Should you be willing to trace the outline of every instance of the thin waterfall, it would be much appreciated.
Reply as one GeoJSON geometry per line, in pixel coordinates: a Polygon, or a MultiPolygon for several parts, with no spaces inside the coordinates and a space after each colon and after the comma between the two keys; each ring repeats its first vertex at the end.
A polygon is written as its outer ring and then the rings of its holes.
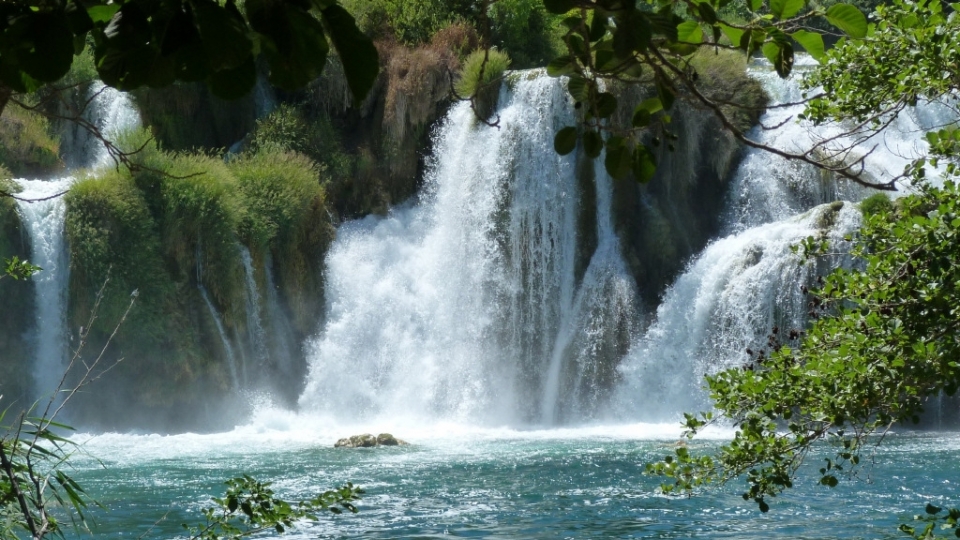
{"type": "Polygon", "coordinates": [[[198,289],[203,300],[217,329],[226,357],[228,369],[233,387],[236,391],[241,388],[240,376],[238,372],[237,361],[222,320],[219,313],[210,298],[206,289],[202,284],[198,284],[198,289]]]}
{"type": "Polygon", "coordinates": [[[278,286],[274,278],[272,257],[268,252],[264,264],[266,301],[268,318],[271,330],[272,346],[273,357],[281,375],[285,377],[294,376],[298,371],[296,367],[299,353],[296,336],[287,314],[281,305],[278,290],[278,286]]]}
{"type": "Polygon", "coordinates": [[[245,292],[248,338],[253,353],[259,367],[263,367],[268,358],[267,341],[266,335],[261,318],[260,298],[254,273],[253,262],[249,249],[245,246],[239,246],[244,271],[245,285],[245,292]]]}
{"type": "MultiPolygon", "coordinates": [[[[573,107],[563,82],[537,71],[513,74],[499,96],[500,129],[479,124],[468,104],[455,105],[434,137],[434,150],[420,203],[394,209],[386,218],[370,218],[342,225],[326,262],[327,318],[321,334],[308,344],[309,376],[299,405],[313,411],[341,411],[360,419],[384,415],[491,423],[547,423],[576,421],[591,414],[601,388],[598,365],[615,363],[602,344],[619,340],[608,333],[630,326],[637,316],[634,295],[626,283],[610,222],[598,224],[599,246],[584,277],[577,276],[578,220],[582,213],[576,156],[557,156],[552,147],[554,132],[575,122],[573,107]]],[[[600,220],[609,220],[609,187],[597,185],[607,199],[600,220]]]]}
{"type": "Polygon", "coordinates": [[[34,392],[37,398],[50,396],[55,390],[64,373],[69,352],[66,312],[66,297],[69,278],[69,261],[65,243],[64,220],[66,206],[62,196],[54,196],[67,191],[75,179],[69,177],[50,181],[21,179],[16,181],[23,189],[18,195],[22,200],[17,202],[21,217],[31,241],[31,252],[30,261],[42,269],[32,277],[36,293],[36,312],[35,327],[32,337],[34,356],[33,368],[34,392]],[[34,202],[27,202],[32,199],[47,199],[34,202]]]}

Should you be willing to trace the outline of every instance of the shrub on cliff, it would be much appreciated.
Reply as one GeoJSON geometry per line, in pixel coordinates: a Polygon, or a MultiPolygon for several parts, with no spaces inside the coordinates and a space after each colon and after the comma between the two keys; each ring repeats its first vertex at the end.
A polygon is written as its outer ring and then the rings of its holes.
{"type": "Polygon", "coordinates": [[[48,120],[39,114],[17,106],[5,107],[0,118],[0,163],[17,177],[49,175],[63,169],[63,165],[59,157],[59,143],[51,134],[48,120]]]}

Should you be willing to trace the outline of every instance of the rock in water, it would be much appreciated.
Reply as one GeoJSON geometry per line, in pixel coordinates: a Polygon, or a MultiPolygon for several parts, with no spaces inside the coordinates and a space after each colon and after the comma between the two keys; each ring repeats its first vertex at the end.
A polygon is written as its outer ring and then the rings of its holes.
{"type": "Polygon", "coordinates": [[[375,437],[371,434],[362,434],[340,439],[333,445],[337,448],[361,448],[381,446],[396,446],[407,445],[408,443],[395,437],[391,434],[387,433],[382,433],[375,437]]]}

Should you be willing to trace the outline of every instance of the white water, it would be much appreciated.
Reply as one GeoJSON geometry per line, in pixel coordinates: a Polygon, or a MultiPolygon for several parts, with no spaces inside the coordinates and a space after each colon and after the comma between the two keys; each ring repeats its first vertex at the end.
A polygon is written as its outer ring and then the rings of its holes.
{"type": "MultiPolygon", "coordinates": [[[[421,204],[398,209],[385,219],[371,218],[343,226],[327,261],[328,320],[322,334],[310,344],[310,375],[299,405],[305,413],[340,410],[340,417],[367,424],[384,418],[452,421],[478,425],[552,425],[609,419],[617,421],[673,421],[682,411],[710,407],[702,387],[703,375],[747,362],[746,348],[761,350],[774,326],[786,332],[806,326],[806,299],[800,288],[846,259],[840,254],[830,261],[803,263],[791,248],[808,236],[829,238],[842,253],[846,235],[858,229],[861,216],[852,203],[824,206],[833,201],[859,201],[872,191],[826,177],[812,167],[799,166],[760,150],[749,151],[733,179],[721,229],[726,236],[706,248],[668,290],[648,330],[640,333],[638,297],[621,259],[610,216],[611,180],[601,171],[596,174],[598,243],[582,276],[576,274],[579,194],[573,159],[554,156],[550,143],[555,129],[574,122],[561,85],[529,72],[501,97],[501,130],[478,127],[466,107],[455,108],[435,137],[435,157],[421,204]],[[625,356],[618,341],[625,337],[632,342],[625,356]]],[[[867,160],[867,171],[876,182],[890,179],[925,149],[920,127],[944,120],[934,107],[920,107],[897,118],[867,160]]],[[[840,133],[842,126],[810,126],[795,120],[801,106],[771,109],[761,120],[766,125],[785,124],[776,131],[755,130],[753,136],[766,144],[794,152],[840,133]]],[[[761,63],[750,71],[771,93],[774,104],[800,100],[797,80],[781,80],[761,63]]]]}
{"type": "Polygon", "coordinates": [[[805,326],[807,298],[800,285],[811,285],[824,268],[803,260],[790,249],[809,236],[828,238],[835,247],[842,248],[845,235],[856,231],[860,224],[860,212],[847,202],[838,212],[828,206],[820,206],[800,216],[753,228],[717,241],[704,250],[667,292],[657,311],[656,321],[636,344],[621,366],[624,382],[618,390],[619,413],[625,417],[647,421],[670,421],[684,411],[709,410],[710,406],[702,389],[704,375],[749,363],[747,349],[762,350],[774,326],[780,329],[782,342],[790,329],[802,330],[805,326]]]}
{"type": "Polygon", "coordinates": [[[73,182],[73,178],[69,177],[50,181],[20,179],[16,181],[23,189],[16,195],[24,201],[18,201],[18,208],[31,243],[30,262],[42,268],[32,278],[36,292],[36,304],[35,329],[32,337],[34,354],[33,371],[35,397],[44,398],[52,396],[64,373],[69,347],[66,314],[66,290],[69,279],[69,264],[64,236],[65,203],[62,196],[50,197],[65,192],[73,182]],[[45,198],[49,200],[33,202],[26,201],[45,198]]]}
{"type": "Polygon", "coordinates": [[[327,259],[326,288],[329,312],[325,329],[309,346],[310,373],[299,405],[306,411],[340,411],[339,415],[365,421],[382,417],[432,418],[483,424],[553,423],[562,410],[579,415],[590,408],[597,388],[595,374],[602,359],[594,354],[615,330],[635,317],[630,290],[609,221],[609,183],[599,181],[599,244],[584,278],[576,276],[579,199],[574,156],[558,157],[551,146],[555,130],[574,123],[572,106],[560,81],[529,73],[500,95],[500,130],[478,125],[467,103],[455,106],[436,135],[435,155],[420,205],[395,209],[386,219],[371,218],[343,225],[327,259]]]}
{"type": "MultiPolygon", "coordinates": [[[[141,126],[139,113],[129,96],[125,93],[105,85],[98,81],[91,85],[90,94],[92,99],[90,104],[94,123],[104,138],[115,143],[123,133],[141,126]]],[[[98,140],[93,158],[92,165],[99,167],[110,167],[115,166],[114,158],[110,154],[107,147],[98,140]]]]}

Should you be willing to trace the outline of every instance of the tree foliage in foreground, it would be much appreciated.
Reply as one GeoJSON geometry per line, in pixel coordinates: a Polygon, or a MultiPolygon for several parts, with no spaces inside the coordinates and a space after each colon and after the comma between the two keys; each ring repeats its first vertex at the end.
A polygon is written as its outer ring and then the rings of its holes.
{"type": "Polygon", "coordinates": [[[256,59],[261,56],[268,67],[270,83],[282,89],[295,90],[320,76],[332,44],[342,59],[347,82],[355,98],[362,99],[372,86],[379,70],[377,53],[370,39],[358,29],[352,16],[334,0],[245,0],[240,7],[234,0],[10,0],[0,3],[0,110],[12,92],[28,93],[61,79],[69,70],[75,58],[87,45],[93,48],[97,73],[104,83],[123,91],[145,86],[162,87],[177,81],[204,81],[217,96],[228,99],[244,96],[256,83],[256,59]]]}
{"type": "MultiPolygon", "coordinates": [[[[673,479],[666,491],[694,489],[707,483],[746,477],[747,487],[743,498],[756,501],[764,512],[769,508],[768,499],[791,487],[796,474],[817,441],[835,442],[836,452],[820,470],[820,484],[836,486],[844,471],[857,464],[866,437],[902,422],[916,422],[926,400],[942,391],[952,395],[960,385],[960,205],[960,188],[948,181],[943,188],[927,187],[866,218],[852,255],[860,262],[853,268],[835,270],[810,297],[811,314],[816,320],[805,335],[793,334],[797,341],[775,349],[769,355],[758,353],[750,365],[721,372],[706,379],[716,410],[736,425],[736,436],[714,456],[695,457],[682,448],[662,462],[650,466],[650,471],[673,479]]],[[[708,412],[698,417],[688,414],[685,425],[691,435],[716,418],[708,412]]],[[[810,240],[804,246],[817,248],[820,242],[810,240]]]]}

